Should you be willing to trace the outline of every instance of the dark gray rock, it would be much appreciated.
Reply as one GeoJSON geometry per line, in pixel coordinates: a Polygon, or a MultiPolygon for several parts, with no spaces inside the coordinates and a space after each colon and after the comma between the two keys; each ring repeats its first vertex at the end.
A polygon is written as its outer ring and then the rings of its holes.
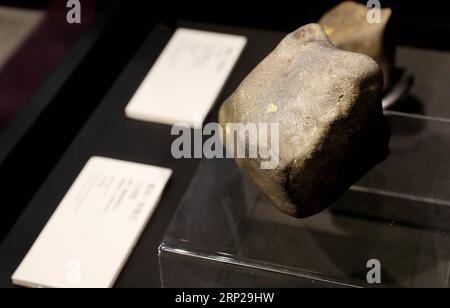
{"type": "MultiPolygon", "coordinates": [[[[279,166],[272,170],[261,170],[261,159],[236,159],[238,165],[251,178],[279,209],[290,215],[303,218],[321,212],[345,193],[351,185],[366,173],[375,165],[387,157],[390,132],[383,114],[381,103],[383,89],[383,77],[379,66],[370,57],[337,49],[331,42],[320,25],[310,24],[299,29],[286,37],[273,52],[252,71],[228,100],[222,106],[219,117],[222,127],[226,128],[227,123],[280,123],[279,166]]],[[[247,148],[256,140],[237,141],[244,142],[247,148]]],[[[231,137],[225,132],[225,139],[231,137]]]]}

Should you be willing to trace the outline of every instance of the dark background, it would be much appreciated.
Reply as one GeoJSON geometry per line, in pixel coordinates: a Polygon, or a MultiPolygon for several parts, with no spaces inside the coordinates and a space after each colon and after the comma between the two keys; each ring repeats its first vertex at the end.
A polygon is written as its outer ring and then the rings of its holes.
{"type": "MultiPolygon", "coordinates": [[[[163,21],[169,23],[173,23],[180,19],[206,22],[211,23],[286,31],[291,31],[304,24],[317,21],[325,12],[342,1],[336,0],[304,1],[290,1],[284,0],[255,3],[254,1],[238,1],[234,0],[222,1],[135,1],[119,0],[120,6],[118,13],[120,18],[115,21],[120,23],[123,31],[133,31],[137,37],[141,32],[140,28],[141,20],[163,21]]],[[[393,23],[396,36],[401,44],[408,44],[435,48],[448,49],[450,43],[447,38],[450,33],[450,6],[446,1],[430,0],[426,1],[386,0],[380,0],[382,7],[391,7],[394,12],[393,23]]],[[[48,0],[1,0],[0,4],[39,8],[47,6],[48,0]]],[[[102,9],[115,0],[80,0],[81,3],[93,2],[102,9]]],[[[367,1],[358,0],[355,2],[367,3],[367,1]]],[[[66,1],[60,0],[62,6],[66,1]]],[[[122,44],[120,48],[127,48],[122,44]]]]}
{"type": "MultiPolygon", "coordinates": [[[[49,101],[45,110],[0,163],[0,205],[2,213],[0,217],[0,240],[5,236],[10,228],[84,124],[90,115],[141,45],[155,24],[161,21],[172,26],[179,20],[184,20],[244,27],[268,29],[289,32],[305,24],[316,21],[328,10],[342,1],[270,1],[266,2],[248,1],[178,1],[81,0],[82,7],[93,1],[96,8],[97,23],[93,27],[100,27],[101,34],[87,55],[65,83],[49,101]]],[[[410,1],[382,1],[382,6],[393,8],[392,34],[399,44],[433,49],[450,50],[450,14],[449,5],[444,1],[422,1],[418,3],[410,1]]],[[[0,1],[0,4],[28,7],[43,8],[48,5],[48,1],[0,1]]],[[[60,0],[60,5],[65,6],[66,1],[60,0]]]]}

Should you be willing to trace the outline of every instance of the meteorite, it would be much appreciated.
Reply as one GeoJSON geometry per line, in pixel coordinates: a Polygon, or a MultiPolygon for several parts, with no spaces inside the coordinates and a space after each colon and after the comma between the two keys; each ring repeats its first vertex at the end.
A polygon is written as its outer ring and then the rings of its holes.
{"type": "Polygon", "coordinates": [[[361,53],[369,56],[379,64],[384,74],[384,89],[388,89],[391,84],[391,77],[395,60],[395,47],[388,30],[392,14],[391,8],[382,8],[371,7],[351,1],[345,1],[329,11],[323,16],[319,22],[324,28],[331,41],[340,49],[361,53]]]}
{"type": "MultiPolygon", "coordinates": [[[[236,158],[237,164],[256,184],[280,210],[290,215],[301,218],[309,217],[322,211],[343,195],[354,183],[372,168],[387,157],[390,132],[382,110],[383,76],[378,64],[368,56],[337,49],[329,39],[321,26],[317,24],[311,24],[303,27],[285,37],[272,53],[255,68],[221,107],[219,120],[224,132],[224,140],[231,138],[226,128],[229,123],[261,123],[279,125],[279,153],[273,152],[269,143],[261,145],[267,147],[266,152],[278,155],[279,164],[273,169],[261,169],[261,158],[236,158]]],[[[246,148],[255,148],[259,139],[246,138],[236,140],[246,148]]]]}

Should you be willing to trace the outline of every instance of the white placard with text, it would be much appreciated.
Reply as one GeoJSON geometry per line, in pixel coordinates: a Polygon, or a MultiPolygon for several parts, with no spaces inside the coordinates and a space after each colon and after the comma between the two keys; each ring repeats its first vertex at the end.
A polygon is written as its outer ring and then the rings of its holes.
{"type": "Polygon", "coordinates": [[[247,42],[246,37],[183,28],[179,28],[173,36],[126,108],[125,112],[127,116],[134,119],[171,125],[182,123],[198,128],[202,123],[217,99],[226,81],[239,58],[247,42]]]}
{"type": "Polygon", "coordinates": [[[173,172],[169,169],[93,156],[88,162],[62,201],[15,273],[12,278],[14,284],[27,287],[78,288],[103,288],[112,287],[156,207],[167,183],[173,172]]]}

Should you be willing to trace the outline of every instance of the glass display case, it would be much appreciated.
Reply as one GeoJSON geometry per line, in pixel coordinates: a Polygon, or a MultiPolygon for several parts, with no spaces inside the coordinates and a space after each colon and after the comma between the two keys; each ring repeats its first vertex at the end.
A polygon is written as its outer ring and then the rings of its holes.
{"type": "MultiPolygon", "coordinates": [[[[414,85],[406,98],[386,113],[393,132],[390,157],[355,184],[347,194],[323,213],[305,220],[298,220],[279,212],[240,171],[233,160],[177,160],[170,153],[173,138],[170,126],[135,121],[125,117],[124,109],[164,48],[178,26],[247,36],[248,45],[206,122],[217,122],[218,107],[236,88],[242,80],[279,42],[291,30],[319,17],[323,12],[318,9],[314,18],[299,17],[299,12],[292,14],[290,22],[279,12],[286,24],[276,28],[273,18],[268,18],[267,27],[263,27],[242,11],[241,19],[207,19],[200,22],[181,21],[169,11],[170,19],[155,26],[158,17],[128,1],[106,1],[109,9],[96,16],[93,24],[67,52],[62,62],[52,71],[26,105],[0,135],[0,182],[6,211],[0,220],[0,287],[13,287],[11,277],[88,159],[97,155],[170,168],[175,171],[157,209],[117,280],[116,287],[306,287],[448,287],[450,268],[449,236],[450,172],[448,167],[450,146],[450,89],[448,85],[450,53],[434,49],[448,50],[448,41],[440,39],[449,31],[425,27],[411,31],[411,23],[398,26],[397,69],[403,69],[415,78],[414,85]],[[370,285],[367,279],[372,259],[380,262],[381,285],[370,285]],[[121,5],[109,7],[113,2],[121,5]]],[[[143,6],[153,7],[151,2],[141,2],[143,6]]]]}
{"type": "Polygon", "coordinates": [[[232,160],[204,160],[199,169],[161,244],[159,252],[162,286],[167,287],[201,287],[213,285],[219,287],[297,287],[303,286],[344,287],[369,287],[367,276],[371,269],[369,261],[378,260],[381,266],[381,287],[449,287],[450,252],[449,234],[450,226],[450,171],[448,167],[450,160],[450,120],[392,112],[386,112],[392,130],[391,149],[390,157],[359,181],[348,193],[325,212],[304,220],[293,218],[278,211],[240,171],[232,160]]]}

